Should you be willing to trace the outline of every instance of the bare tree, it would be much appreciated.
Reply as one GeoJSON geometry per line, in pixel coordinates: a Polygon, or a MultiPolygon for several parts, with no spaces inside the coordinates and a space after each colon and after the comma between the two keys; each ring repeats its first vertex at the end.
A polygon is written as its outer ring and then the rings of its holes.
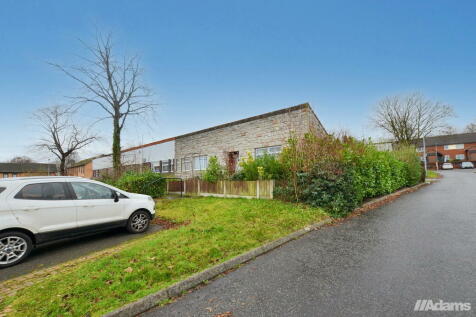
{"type": "Polygon", "coordinates": [[[467,125],[464,130],[465,133],[476,133],[476,123],[471,123],[467,125]]]}
{"type": "Polygon", "coordinates": [[[141,83],[142,71],[136,56],[128,58],[116,59],[113,53],[113,47],[110,35],[104,36],[98,33],[94,46],[85,45],[91,56],[83,58],[85,64],[81,66],[66,67],[56,64],[52,64],[81,85],[86,91],[84,95],[75,97],[77,102],[94,104],[102,109],[106,114],[106,118],[112,119],[113,129],[112,157],[114,169],[117,175],[121,166],[121,133],[127,119],[131,116],[144,114],[152,110],[156,105],[151,100],[152,94],[150,90],[141,83]]]}
{"type": "Polygon", "coordinates": [[[429,135],[447,127],[446,120],[454,115],[453,108],[449,105],[427,99],[422,95],[417,93],[413,93],[406,96],[395,96],[387,97],[380,101],[372,118],[375,125],[391,134],[397,143],[404,143],[408,144],[424,136],[429,135]]]}
{"type": "Polygon", "coordinates": [[[66,166],[68,161],[77,151],[93,142],[97,137],[87,132],[83,132],[74,122],[72,118],[74,111],[71,107],[53,106],[40,109],[34,114],[34,118],[39,124],[42,130],[42,136],[39,141],[35,146],[39,149],[48,151],[54,154],[58,159],[60,163],[60,171],[61,175],[66,175],[66,166]]]}
{"type": "Polygon", "coordinates": [[[447,126],[443,128],[440,131],[441,134],[446,135],[453,135],[458,133],[458,131],[455,127],[451,126],[447,126]]]}
{"type": "Polygon", "coordinates": [[[30,157],[26,156],[16,156],[10,160],[10,163],[22,163],[20,164],[27,163],[32,163],[34,162],[30,157]]]}

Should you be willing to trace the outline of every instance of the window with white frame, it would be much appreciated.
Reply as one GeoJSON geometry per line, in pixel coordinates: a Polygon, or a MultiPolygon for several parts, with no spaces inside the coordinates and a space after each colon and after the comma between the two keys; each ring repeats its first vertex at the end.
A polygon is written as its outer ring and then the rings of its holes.
{"type": "Polygon", "coordinates": [[[9,176],[9,174],[7,173],[3,173],[3,178],[8,178],[9,176]]]}
{"type": "Polygon", "coordinates": [[[197,171],[206,170],[208,166],[208,157],[205,155],[201,155],[203,156],[195,156],[193,159],[193,169],[197,171]]]}
{"type": "Polygon", "coordinates": [[[418,147],[417,150],[417,152],[421,152],[420,153],[424,151],[424,148],[422,147],[418,147]]]}
{"type": "Polygon", "coordinates": [[[162,167],[161,169],[162,173],[168,173],[172,170],[170,170],[171,166],[169,165],[171,165],[169,160],[164,160],[162,161],[161,162],[161,167],[162,167]]]}
{"type": "Polygon", "coordinates": [[[444,158],[444,162],[448,162],[451,158],[451,156],[449,155],[445,155],[444,158]]]}
{"type": "Polygon", "coordinates": [[[274,146],[258,148],[255,149],[255,157],[260,157],[266,155],[276,156],[280,154],[282,149],[282,148],[279,144],[278,146],[274,146]]]}
{"type": "Polygon", "coordinates": [[[457,154],[455,157],[456,160],[464,160],[465,159],[465,155],[463,154],[457,154]]]}
{"type": "Polygon", "coordinates": [[[181,167],[182,171],[191,171],[192,169],[192,161],[190,157],[186,157],[181,159],[181,167]]]}
{"type": "Polygon", "coordinates": [[[174,170],[174,160],[170,159],[168,160],[162,160],[157,163],[154,164],[154,171],[160,173],[172,173],[174,170]]]}
{"type": "Polygon", "coordinates": [[[464,149],[464,144],[452,144],[450,145],[444,145],[444,149],[447,150],[453,150],[464,149]]]}

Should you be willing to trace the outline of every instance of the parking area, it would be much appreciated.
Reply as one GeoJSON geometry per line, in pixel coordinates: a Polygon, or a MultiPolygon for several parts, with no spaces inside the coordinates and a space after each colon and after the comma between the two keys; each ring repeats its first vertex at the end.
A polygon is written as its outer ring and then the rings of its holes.
{"type": "Polygon", "coordinates": [[[73,240],[64,241],[49,245],[43,246],[32,251],[31,255],[23,262],[15,266],[0,270],[0,282],[4,281],[26,274],[30,273],[36,270],[50,267],[59,264],[99,251],[116,246],[124,242],[134,239],[162,230],[161,226],[152,223],[147,232],[142,234],[129,234],[126,230],[121,228],[107,231],[103,233],[80,238],[73,240]]]}

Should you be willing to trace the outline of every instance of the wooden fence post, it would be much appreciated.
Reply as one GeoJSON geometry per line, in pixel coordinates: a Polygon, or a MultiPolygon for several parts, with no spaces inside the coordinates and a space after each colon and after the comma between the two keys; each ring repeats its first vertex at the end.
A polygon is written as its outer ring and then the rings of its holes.
{"type": "Polygon", "coordinates": [[[186,180],[183,180],[183,187],[184,195],[186,195],[186,180]]]}
{"type": "Polygon", "coordinates": [[[202,180],[198,179],[197,190],[197,196],[200,196],[201,190],[201,185],[200,187],[201,181],[202,180]]]}
{"type": "Polygon", "coordinates": [[[260,199],[260,182],[259,180],[255,181],[258,183],[256,183],[257,187],[257,198],[260,199]]]}
{"type": "Polygon", "coordinates": [[[228,181],[225,180],[221,181],[223,182],[223,189],[224,197],[226,197],[226,182],[228,181]]]}
{"type": "Polygon", "coordinates": [[[274,199],[274,194],[275,180],[273,180],[275,179],[271,180],[270,187],[270,199],[274,199]]]}

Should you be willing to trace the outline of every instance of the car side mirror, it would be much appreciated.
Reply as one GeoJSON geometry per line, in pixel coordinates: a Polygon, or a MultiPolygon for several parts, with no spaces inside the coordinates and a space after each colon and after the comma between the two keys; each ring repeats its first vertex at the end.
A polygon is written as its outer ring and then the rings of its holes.
{"type": "Polygon", "coordinates": [[[119,200],[119,195],[115,190],[113,193],[114,202],[118,202],[119,200]]]}

